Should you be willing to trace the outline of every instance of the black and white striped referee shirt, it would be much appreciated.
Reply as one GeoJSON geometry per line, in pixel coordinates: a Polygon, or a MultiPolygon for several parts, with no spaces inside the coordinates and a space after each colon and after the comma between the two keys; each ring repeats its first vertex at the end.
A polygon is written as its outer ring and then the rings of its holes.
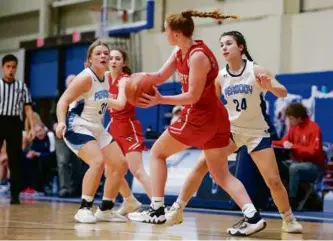
{"type": "Polygon", "coordinates": [[[21,117],[23,113],[23,109],[25,105],[33,103],[32,102],[31,96],[27,87],[25,83],[21,81],[15,80],[11,82],[7,82],[2,79],[0,79],[0,116],[17,116],[21,117]]]}

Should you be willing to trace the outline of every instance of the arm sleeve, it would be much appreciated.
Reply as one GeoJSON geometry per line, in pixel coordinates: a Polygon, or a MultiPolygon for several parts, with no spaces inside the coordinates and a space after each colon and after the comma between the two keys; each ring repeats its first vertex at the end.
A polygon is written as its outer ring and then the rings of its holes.
{"type": "Polygon", "coordinates": [[[288,139],[289,135],[289,131],[281,140],[276,140],[272,141],[272,143],[274,146],[278,146],[282,147],[284,142],[287,141],[288,141],[289,137],[288,139]]]}
{"type": "Polygon", "coordinates": [[[310,158],[314,156],[322,147],[321,146],[321,132],[319,128],[317,128],[313,130],[312,134],[313,139],[310,140],[307,146],[296,144],[295,143],[292,147],[292,149],[296,150],[302,155],[305,157],[310,158]]]}

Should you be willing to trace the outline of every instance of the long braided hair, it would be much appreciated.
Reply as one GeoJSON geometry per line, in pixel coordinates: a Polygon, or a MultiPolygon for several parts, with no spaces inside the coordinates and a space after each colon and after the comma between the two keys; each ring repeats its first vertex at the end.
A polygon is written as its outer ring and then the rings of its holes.
{"type": "Polygon", "coordinates": [[[220,10],[215,10],[211,12],[202,12],[194,10],[188,10],[184,11],[179,14],[171,14],[167,16],[166,21],[171,30],[175,31],[179,31],[185,36],[190,38],[193,34],[194,30],[194,22],[192,18],[193,17],[207,18],[220,19],[238,19],[240,18],[236,15],[227,15],[223,14],[220,10]]]}

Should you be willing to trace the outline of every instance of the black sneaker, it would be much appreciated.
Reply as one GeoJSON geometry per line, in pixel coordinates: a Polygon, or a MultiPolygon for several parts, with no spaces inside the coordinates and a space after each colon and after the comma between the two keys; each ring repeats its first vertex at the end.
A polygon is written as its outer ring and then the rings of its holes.
{"type": "Polygon", "coordinates": [[[128,216],[130,220],[139,222],[155,224],[163,224],[166,222],[165,213],[165,207],[163,206],[157,209],[158,210],[153,209],[151,206],[147,209],[143,210],[139,212],[129,213],[128,216]]]}
{"type": "Polygon", "coordinates": [[[266,223],[262,217],[260,216],[259,212],[256,212],[254,216],[251,218],[244,217],[244,218],[227,230],[228,234],[232,236],[249,236],[256,233],[261,231],[262,230],[266,227],[266,223]]]}

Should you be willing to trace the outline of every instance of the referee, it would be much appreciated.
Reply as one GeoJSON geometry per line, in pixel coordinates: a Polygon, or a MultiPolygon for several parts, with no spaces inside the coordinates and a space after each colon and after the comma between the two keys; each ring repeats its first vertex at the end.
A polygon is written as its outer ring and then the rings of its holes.
{"type": "Polygon", "coordinates": [[[19,196],[21,189],[21,180],[22,172],[21,174],[22,142],[23,125],[21,117],[24,109],[25,115],[28,119],[31,131],[29,134],[32,139],[34,135],[33,110],[31,105],[32,101],[28,89],[24,83],[15,79],[15,75],[17,67],[18,60],[15,56],[10,54],[3,57],[2,62],[3,77],[0,81],[0,150],[5,139],[6,142],[7,152],[10,174],[11,204],[20,204],[19,196]]]}

